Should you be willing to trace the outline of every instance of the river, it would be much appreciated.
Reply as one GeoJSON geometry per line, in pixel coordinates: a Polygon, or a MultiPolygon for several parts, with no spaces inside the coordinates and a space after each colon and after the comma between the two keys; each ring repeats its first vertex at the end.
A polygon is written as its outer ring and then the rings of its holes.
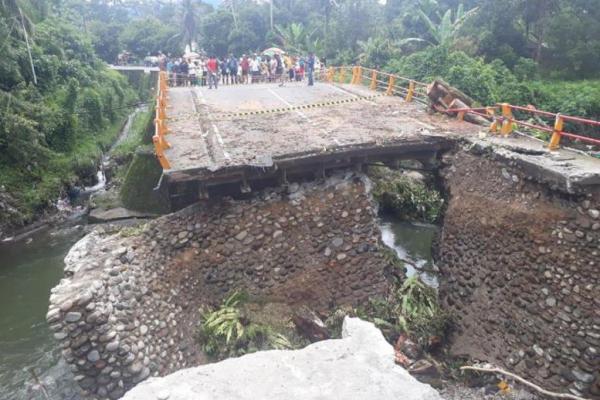
{"type": "MultiPolygon", "coordinates": [[[[49,391],[56,392],[53,397],[61,400],[72,394],[74,388],[57,388],[56,384],[63,386],[60,376],[67,371],[59,366],[60,351],[45,321],[50,290],[63,276],[64,258],[69,248],[84,235],[83,225],[66,226],[57,230],[45,229],[19,241],[0,244],[0,354],[2,355],[0,365],[0,399],[23,400],[32,398],[32,394],[28,393],[31,384],[35,383],[33,372],[42,380],[49,391]]],[[[43,395],[38,392],[36,398],[44,399],[43,395]]]]}
{"type": "MultiPolygon", "coordinates": [[[[58,226],[48,226],[22,238],[10,241],[0,242],[0,400],[15,400],[46,399],[57,400],[68,400],[78,398],[78,391],[69,368],[60,356],[60,349],[45,321],[45,316],[48,310],[50,290],[56,285],[63,276],[64,258],[69,250],[85,233],[86,218],[83,214],[84,207],[70,208],[64,200],[59,200],[57,207],[70,216],[58,226]]],[[[91,194],[103,190],[106,184],[104,168],[109,156],[105,154],[102,158],[97,174],[97,182],[94,186],[83,188],[78,202],[86,202],[91,194]]],[[[146,107],[138,107],[128,117],[113,147],[129,135],[135,115],[145,111],[146,107]]]]}
{"type": "MultiPolygon", "coordinates": [[[[24,239],[0,244],[0,355],[0,399],[20,400],[39,399],[46,400],[46,396],[40,391],[46,390],[50,400],[77,399],[77,390],[68,366],[60,359],[60,349],[45,321],[50,291],[63,276],[64,258],[71,246],[85,234],[85,218],[76,217],[64,225],[39,231],[24,239]]],[[[407,275],[419,274],[424,281],[433,287],[437,287],[437,280],[431,255],[431,247],[438,228],[432,225],[415,224],[398,220],[390,216],[383,216],[380,221],[383,241],[403,259],[407,268],[407,275]]]]}
{"type": "Polygon", "coordinates": [[[432,255],[432,250],[433,242],[439,230],[438,226],[429,224],[410,222],[401,220],[391,215],[381,215],[380,228],[382,232],[382,240],[389,247],[393,249],[398,257],[403,261],[406,268],[406,273],[408,277],[417,275],[428,285],[435,288],[439,287],[437,272],[432,255]]]}

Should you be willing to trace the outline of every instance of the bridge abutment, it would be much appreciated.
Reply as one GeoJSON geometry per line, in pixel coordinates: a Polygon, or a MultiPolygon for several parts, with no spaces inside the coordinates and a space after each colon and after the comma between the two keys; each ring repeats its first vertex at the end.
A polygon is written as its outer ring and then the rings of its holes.
{"type": "Polygon", "coordinates": [[[591,187],[577,195],[564,193],[556,184],[537,183],[527,168],[513,162],[506,162],[492,153],[476,155],[462,151],[446,157],[448,165],[441,171],[450,196],[440,240],[438,263],[442,273],[441,296],[446,306],[456,316],[456,328],[451,341],[451,353],[500,365],[546,388],[560,392],[565,391],[587,398],[600,398],[600,288],[598,258],[600,245],[600,189],[591,187]]]}

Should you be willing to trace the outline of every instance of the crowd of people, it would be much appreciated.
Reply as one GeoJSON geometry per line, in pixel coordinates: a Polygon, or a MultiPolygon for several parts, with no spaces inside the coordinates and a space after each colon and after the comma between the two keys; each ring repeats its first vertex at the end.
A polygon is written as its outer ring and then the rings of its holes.
{"type": "Polygon", "coordinates": [[[222,58],[212,56],[206,57],[196,55],[174,58],[160,53],[156,59],[160,69],[168,72],[171,85],[176,86],[206,86],[217,89],[219,85],[242,84],[249,84],[263,82],[278,82],[281,86],[286,82],[294,81],[299,82],[307,80],[309,85],[314,85],[314,76],[319,74],[324,66],[324,61],[317,59],[312,52],[306,56],[296,57],[281,53],[277,53],[270,55],[264,55],[255,54],[251,56],[244,55],[238,58],[232,55],[222,58]]]}

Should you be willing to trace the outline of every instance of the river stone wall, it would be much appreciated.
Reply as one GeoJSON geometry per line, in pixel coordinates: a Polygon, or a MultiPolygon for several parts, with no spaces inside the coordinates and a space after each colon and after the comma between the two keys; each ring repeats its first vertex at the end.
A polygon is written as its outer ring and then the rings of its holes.
{"type": "Polygon", "coordinates": [[[185,367],[195,366],[205,361],[194,338],[199,316],[198,308],[203,304],[220,302],[228,291],[240,289],[269,301],[307,305],[318,311],[345,305],[358,305],[371,296],[384,294],[388,287],[384,272],[388,266],[383,253],[375,210],[360,179],[332,179],[320,186],[290,185],[291,195],[278,191],[264,192],[254,200],[237,202],[224,200],[217,204],[192,207],[153,221],[142,227],[113,231],[109,228],[97,228],[73,247],[66,258],[65,277],[52,292],[47,320],[56,338],[63,346],[63,356],[71,366],[81,387],[92,397],[116,399],[134,385],[150,376],[164,375],[185,367]]]}
{"type": "Polygon", "coordinates": [[[600,400],[600,276],[598,267],[600,246],[600,195],[597,191],[586,196],[574,198],[556,192],[524,175],[515,164],[488,154],[476,155],[461,151],[444,159],[448,163],[442,172],[449,194],[449,202],[440,239],[438,259],[442,275],[441,296],[446,306],[456,314],[458,329],[452,340],[452,352],[496,363],[549,389],[567,392],[600,400]]]}

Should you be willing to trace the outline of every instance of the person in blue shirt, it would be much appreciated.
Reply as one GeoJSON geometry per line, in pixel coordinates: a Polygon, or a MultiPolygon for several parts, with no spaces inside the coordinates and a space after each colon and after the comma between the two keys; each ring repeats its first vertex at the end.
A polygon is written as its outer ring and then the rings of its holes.
{"type": "Polygon", "coordinates": [[[232,55],[231,55],[228,62],[228,67],[229,73],[231,77],[231,84],[235,84],[239,83],[238,80],[238,62],[236,58],[232,55]]]}
{"type": "Polygon", "coordinates": [[[314,53],[311,52],[308,57],[307,62],[308,85],[309,86],[313,86],[314,84],[314,78],[315,62],[316,62],[314,53]]]}

